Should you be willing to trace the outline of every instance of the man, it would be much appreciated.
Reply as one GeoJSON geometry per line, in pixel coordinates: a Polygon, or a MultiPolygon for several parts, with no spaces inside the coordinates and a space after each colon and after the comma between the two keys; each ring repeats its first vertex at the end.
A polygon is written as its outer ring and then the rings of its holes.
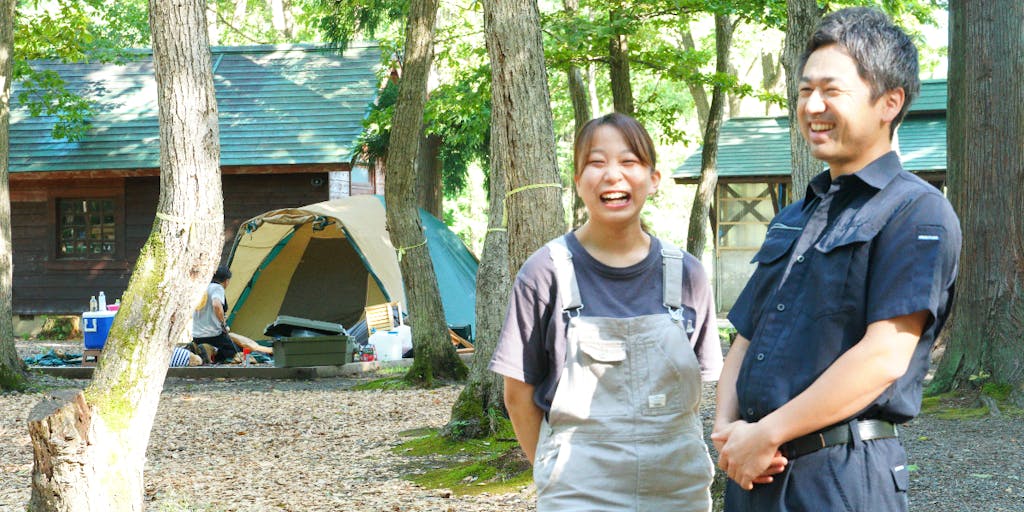
{"type": "Polygon", "coordinates": [[[245,336],[231,332],[226,321],[227,307],[225,290],[233,274],[227,266],[220,266],[216,271],[203,299],[193,314],[193,326],[192,330],[193,340],[190,350],[199,355],[203,363],[239,362],[240,352],[244,349],[269,355],[273,355],[273,349],[262,345],[245,336]]]}
{"type": "Polygon", "coordinates": [[[908,464],[895,427],[919,413],[923,379],[928,368],[930,349],[949,313],[962,236],[952,207],[937,189],[903,170],[890,140],[919,88],[917,53],[910,39],[879,10],[852,7],[827,16],[810,40],[800,63],[799,130],[817,158],[827,163],[829,168],[811,181],[804,198],[780,212],[770,225],[764,244],[753,259],[759,265],[728,316],[739,333],[728,354],[720,380],[713,439],[720,454],[719,465],[731,477],[726,493],[726,511],[902,511],[907,509],[908,464]]]}
{"type": "Polygon", "coordinates": [[[216,271],[203,299],[193,315],[193,323],[192,332],[194,347],[198,347],[198,353],[203,358],[204,363],[233,361],[238,349],[229,336],[229,330],[226,320],[226,303],[225,290],[232,275],[230,268],[221,265],[216,271]],[[207,344],[212,350],[202,346],[207,344]]]}

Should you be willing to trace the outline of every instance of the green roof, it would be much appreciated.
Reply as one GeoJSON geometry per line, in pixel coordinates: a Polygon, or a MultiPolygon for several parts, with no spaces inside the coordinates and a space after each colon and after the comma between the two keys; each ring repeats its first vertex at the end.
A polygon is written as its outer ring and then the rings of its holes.
{"type": "MultiPolygon", "coordinates": [[[[766,176],[787,176],[791,172],[788,117],[770,118],[732,118],[723,123],[719,140],[718,173],[721,178],[752,178],[766,176]]],[[[946,80],[923,81],[921,95],[912,105],[908,115],[897,132],[901,158],[905,168],[912,171],[944,171],[946,167],[946,122],[945,118],[946,80]]],[[[674,171],[672,178],[683,181],[691,181],[700,177],[701,153],[699,148],[674,171]]]]}
{"type": "MultiPolygon", "coordinates": [[[[381,85],[377,73],[381,52],[375,43],[352,44],[343,54],[329,48],[306,46],[213,47],[212,52],[215,88],[218,103],[222,165],[278,165],[350,162],[355,140],[363,130],[362,122],[381,85]]],[[[92,101],[94,111],[86,136],[74,142],[51,138],[54,116],[31,117],[26,107],[17,103],[18,86],[12,90],[10,172],[159,168],[158,118],[156,88],[151,51],[140,52],[140,58],[124,64],[33,62],[32,67],[57,71],[72,89],[92,101]]]]}

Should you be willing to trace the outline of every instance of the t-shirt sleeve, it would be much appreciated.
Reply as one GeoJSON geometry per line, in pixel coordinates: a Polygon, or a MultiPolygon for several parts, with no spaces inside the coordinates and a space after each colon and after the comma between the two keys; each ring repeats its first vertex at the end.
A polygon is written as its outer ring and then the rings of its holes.
{"type": "Polygon", "coordinates": [[[550,276],[550,267],[544,264],[544,259],[551,260],[545,249],[535,254],[522,268],[514,281],[508,308],[495,351],[489,364],[489,369],[499,374],[534,385],[540,384],[547,375],[547,359],[545,342],[551,313],[553,292],[550,276]]]}
{"type": "Polygon", "coordinates": [[[684,287],[689,287],[696,315],[694,331],[691,335],[691,344],[697,357],[701,371],[702,381],[714,381],[718,380],[723,364],[723,359],[718,331],[716,310],[711,286],[707,275],[701,263],[694,257],[688,255],[684,263],[689,267],[684,274],[688,282],[684,283],[684,287]]]}
{"type": "Polygon", "coordinates": [[[209,292],[211,301],[224,305],[226,300],[225,293],[225,289],[221,286],[211,286],[209,292]]]}
{"type": "Polygon", "coordinates": [[[936,318],[946,291],[955,280],[962,237],[958,220],[947,200],[937,193],[929,193],[918,198],[894,216],[875,239],[868,279],[868,303],[866,318],[868,323],[894,318],[924,310],[931,312],[929,323],[936,318]]]}

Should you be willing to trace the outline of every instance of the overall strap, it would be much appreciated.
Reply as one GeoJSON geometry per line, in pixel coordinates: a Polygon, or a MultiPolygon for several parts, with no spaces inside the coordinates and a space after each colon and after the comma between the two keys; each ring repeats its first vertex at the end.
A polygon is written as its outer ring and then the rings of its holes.
{"type": "Polygon", "coordinates": [[[669,242],[661,240],[662,247],[661,252],[663,264],[663,304],[671,311],[678,311],[682,306],[683,253],[682,251],[669,242]]]}
{"type": "Polygon", "coordinates": [[[562,310],[566,312],[582,309],[582,302],[578,284],[576,278],[571,253],[563,236],[554,239],[547,243],[555,269],[555,276],[562,310]]]}

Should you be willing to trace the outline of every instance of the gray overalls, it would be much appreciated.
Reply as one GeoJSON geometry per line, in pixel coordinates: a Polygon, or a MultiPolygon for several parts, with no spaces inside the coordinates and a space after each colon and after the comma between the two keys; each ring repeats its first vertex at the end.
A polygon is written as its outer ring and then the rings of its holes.
{"type": "Polygon", "coordinates": [[[681,315],[682,252],[663,241],[664,291],[665,313],[626,318],[580,317],[582,304],[570,253],[562,237],[548,243],[554,262],[563,313],[569,316],[565,367],[559,379],[550,411],[541,426],[533,475],[538,493],[537,511],[711,511],[709,488],[714,469],[702,436],[699,406],[702,376],[681,315]]]}

